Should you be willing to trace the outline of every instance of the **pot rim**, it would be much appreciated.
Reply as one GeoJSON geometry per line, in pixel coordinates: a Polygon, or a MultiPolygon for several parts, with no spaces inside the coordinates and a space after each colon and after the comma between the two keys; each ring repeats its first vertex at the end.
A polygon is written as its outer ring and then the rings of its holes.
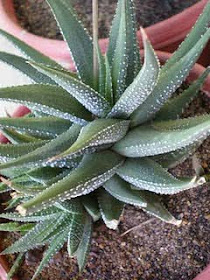
{"type": "MultiPolygon", "coordinates": [[[[0,0],[0,28],[1,28],[14,35],[28,44],[32,46],[44,54],[49,56],[67,67],[72,63],[69,52],[66,42],[58,40],[45,38],[40,36],[35,35],[23,29],[18,22],[13,4],[13,0],[0,0]]],[[[200,0],[199,2],[187,8],[183,11],[165,20],[159,22],[146,28],[145,29],[155,49],[161,49],[170,45],[181,41],[188,33],[194,24],[196,20],[202,11],[204,7],[208,0],[200,0]],[[180,22],[182,23],[180,27],[180,22]]],[[[108,38],[98,40],[102,51],[106,50],[108,43],[108,38]]],[[[140,43],[140,47],[142,47],[142,42],[141,38],[140,31],[137,32],[140,43]]]]}

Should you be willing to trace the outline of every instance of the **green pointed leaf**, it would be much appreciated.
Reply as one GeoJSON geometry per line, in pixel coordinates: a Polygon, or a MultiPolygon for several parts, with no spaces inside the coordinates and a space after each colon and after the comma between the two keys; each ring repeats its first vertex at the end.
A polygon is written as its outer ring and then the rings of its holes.
{"type": "Polygon", "coordinates": [[[37,277],[41,272],[46,265],[48,264],[51,259],[63,246],[67,239],[68,234],[66,229],[65,231],[61,232],[54,236],[54,237],[51,241],[48,248],[45,252],[43,256],[42,260],[37,269],[32,279],[33,280],[37,279],[37,277]]]}
{"type": "Polygon", "coordinates": [[[78,138],[74,144],[66,151],[58,156],[61,158],[66,157],[71,158],[83,154],[88,153],[92,153],[99,148],[104,145],[112,144],[118,141],[124,137],[129,127],[129,121],[120,120],[114,119],[98,119],[93,121],[89,124],[87,126],[83,127],[78,138]]]}
{"type": "Polygon", "coordinates": [[[199,125],[203,123],[209,123],[210,119],[210,114],[204,114],[202,115],[198,115],[198,116],[180,119],[171,120],[163,121],[156,121],[152,123],[152,126],[162,131],[166,131],[186,129],[191,128],[195,126],[199,125]]]}
{"type": "Polygon", "coordinates": [[[3,193],[10,191],[10,188],[5,184],[0,182],[0,194],[3,193]]]}
{"type": "Polygon", "coordinates": [[[81,160],[80,158],[80,160],[69,163],[67,160],[66,164],[68,167],[69,168],[62,167],[63,169],[63,171],[59,174],[53,178],[48,181],[47,182],[47,186],[49,186],[61,180],[69,174],[72,170],[73,169],[77,168],[77,167],[79,164],[81,160]],[[75,164],[75,166],[70,167],[71,163],[72,165],[75,164]]]}
{"type": "MultiPolygon", "coordinates": [[[[119,28],[119,33],[117,37],[116,45],[116,49],[113,58],[112,63],[110,62],[112,73],[112,78],[114,97],[115,102],[117,101],[126,88],[126,75],[128,65],[127,46],[127,36],[126,15],[126,4],[124,0],[121,3],[120,13],[121,13],[119,28]]],[[[109,56],[109,51],[108,53],[108,58],[109,56]]]]}
{"type": "Polygon", "coordinates": [[[66,73],[57,69],[50,68],[41,64],[31,63],[32,66],[36,69],[42,73],[47,75],[54,80],[60,86],[68,92],[70,96],[72,96],[76,99],[86,108],[91,112],[97,116],[104,117],[108,112],[111,109],[109,103],[97,92],[89,86],[77,80],[66,73]]]}
{"type": "Polygon", "coordinates": [[[38,246],[43,243],[43,239],[44,240],[60,225],[65,221],[67,216],[63,213],[57,220],[53,219],[50,222],[46,220],[37,224],[33,229],[26,233],[23,237],[18,240],[13,244],[2,252],[2,254],[12,254],[18,252],[25,252],[38,246]]]}
{"type": "Polygon", "coordinates": [[[110,151],[105,151],[103,152],[97,153],[90,155],[86,155],[83,159],[79,166],[74,170],[66,177],[62,180],[55,184],[20,206],[18,208],[21,214],[25,214],[27,212],[33,212],[51,205],[56,202],[62,201],[90,193],[99,187],[105,182],[111,178],[115,173],[117,168],[123,163],[123,158],[120,156],[110,151]]]}
{"type": "Polygon", "coordinates": [[[154,216],[167,223],[173,224],[179,226],[181,226],[180,225],[182,221],[180,220],[175,219],[172,215],[166,208],[162,203],[161,200],[160,196],[157,195],[151,192],[143,191],[139,191],[141,196],[141,197],[145,199],[147,203],[147,205],[146,207],[142,207],[142,211],[143,210],[149,214],[153,215],[154,216]]]}
{"type": "Polygon", "coordinates": [[[84,28],[81,23],[78,19],[76,14],[70,2],[65,1],[61,0],[53,1],[55,0],[47,0],[48,3],[52,10],[60,28],[65,40],[67,41],[68,45],[78,73],[83,82],[93,87],[94,83],[93,78],[94,77],[93,72],[93,46],[92,39],[84,28]]]}
{"type": "Polygon", "coordinates": [[[121,179],[119,176],[115,175],[108,181],[104,184],[104,186],[105,190],[111,194],[114,197],[120,201],[136,206],[145,207],[147,206],[147,203],[145,199],[141,197],[139,191],[135,190],[131,188],[130,184],[121,179]]]}
{"type": "MultiPolygon", "coordinates": [[[[55,85],[56,83],[51,79],[47,76],[39,72],[30,65],[28,63],[27,59],[14,55],[4,52],[0,52],[0,61],[4,62],[14,68],[21,72],[27,76],[35,82],[38,83],[46,84],[50,84],[55,85]]],[[[1,30],[0,33],[1,35],[1,30]]]]}
{"type": "Polygon", "coordinates": [[[55,207],[51,207],[44,210],[40,211],[37,212],[32,215],[22,216],[15,212],[13,213],[4,213],[0,214],[0,218],[2,218],[14,221],[21,222],[38,222],[48,220],[56,219],[61,215],[61,211],[55,207]]]}
{"type": "MultiPolygon", "coordinates": [[[[23,155],[27,154],[40,147],[45,145],[47,141],[38,141],[40,142],[28,143],[15,145],[9,144],[1,144],[0,147],[0,162],[5,162],[9,160],[15,159],[23,155]]],[[[0,166],[1,168],[1,164],[0,166]]]]}
{"type": "Polygon", "coordinates": [[[25,196],[27,197],[38,193],[45,189],[45,187],[44,186],[37,183],[35,184],[34,182],[28,181],[21,183],[22,182],[17,182],[17,180],[15,179],[12,181],[7,180],[3,179],[5,180],[5,184],[9,184],[8,185],[11,189],[12,190],[16,191],[18,194],[19,195],[24,197],[25,196]]]}
{"type": "Polygon", "coordinates": [[[157,124],[149,126],[140,126],[130,131],[124,138],[114,145],[113,150],[125,156],[130,157],[139,157],[150,156],[167,153],[173,151],[198,143],[200,143],[207,138],[210,133],[210,117],[205,117],[202,121],[202,117],[195,117],[194,121],[190,123],[188,119],[183,120],[179,120],[179,124],[177,121],[165,121],[165,123],[157,124]]]}
{"type": "Polygon", "coordinates": [[[25,196],[21,194],[16,195],[14,198],[13,198],[8,201],[6,205],[8,206],[4,209],[6,210],[9,210],[14,208],[18,206],[19,204],[24,202],[25,198],[25,196]]]}
{"type": "Polygon", "coordinates": [[[204,9],[202,14],[200,16],[195,25],[192,29],[190,33],[179,47],[177,51],[174,54],[167,62],[164,66],[162,71],[166,71],[185,55],[189,52],[190,49],[194,47],[194,46],[202,36],[205,32],[209,25],[210,21],[209,15],[210,13],[210,2],[206,1],[208,2],[204,9]]]}
{"type": "Polygon", "coordinates": [[[95,194],[94,192],[84,196],[82,198],[82,202],[85,209],[92,218],[94,222],[98,221],[100,219],[101,215],[97,199],[95,194]]]}
{"type": "Polygon", "coordinates": [[[195,178],[197,177],[185,179],[180,180],[176,178],[169,173],[162,167],[154,161],[148,158],[139,158],[137,159],[129,159],[118,169],[117,173],[121,178],[135,186],[140,189],[143,189],[157,193],[164,194],[173,194],[198,186],[202,180],[195,178]]]}
{"type": "Polygon", "coordinates": [[[153,118],[154,116],[161,108],[167,101],[181,84],[185,80],[196,61],[207,43],[210,37],[210,27],[206,32],[190,51],[177,62],[166,71],[161,70],[159,79],[154,89],[147,99],[146,99],[144,103],[140,105],[136,111],[131,115],[132,123],[133,126],[136,126],[145,122],[153,118]]]}
{"type": "Polygon", "coordinates": [[[34,227],[34,225],[32,224],[28,224],[20,225],[19,223],[11,222],[6,222],[8,223],[0,224],[0,231],[15,232],[15,231],[22,232],[28,231],[34,227]]]}
{"type": "Polygon", "coordinates": [[[34,228],[35,224],[30,224],[32,223],[28,224],[24,224],[19,226],[19,232],[20,230],[22,234],[26,234],[24,233],[27,232],[33,228],[34,228]]]}
{"type": "Polygon", "coordinates": [[[84,213],[81,215],[74,215],[71,220],[69,227],[68,239],[67,244],[67,248],[69,256],[72,257],[75,253],[79,246],[84,229],[85,217],[84,213]]]}
{"type": "Polygon", "coordinates": [[[145,60],[143,66],[135,79],[131,84],[125,91],[115,105],[109,115],[109,117],[128,118],[146,99],[152,91],[156,85],[159,73],[159,61],[145,33],[142,28],[142,32],[145,52],[145,60]]]}
{"type": "Polygon", "coordinates": [[[112,105],[113,105],[114,101],[113,90],[112,83],[112,79],[110,65],[106,54],[105,57],[105,68],[106,72],[105,83],[105,97],[108,102],[112,105]]]}
{"type": "Polygon", "coordinates": [[[47,117],[37,118],[31,117],[33,118],[0,118],[0,128],[9,128],[28,133],[38,136],[47,136],[54,137],[64,132],[70,128],[71,122],[67,120],[54,117],[47,117]]]}
{"type": "Polygon", "coordinates": [[[116,230],[119,224],[121,215],[123,211],[124,205],[125,204],[115,198],[103,189],[101,187],[98,191],[98,199],[101,213],[103,220],[107,227],[111,229],[116,230]]]}
{"type": "Polygon", "coordinates": [[[18,231],[19,225],[20,227],[19,223],[11,222],[7,222],[9,223],[0,224],[0,231],[4,231],[11,232],[18,231]]]}
{"type": "Polygon", "coordinates": [[[16,130],[10,129],[1,129],[3,135],[13,144],[29,143],[33,142],[42,141],[41,139],[38,139],[32,136],[20,133],[15,131],[16,130]]]}
{"type": "MultiPolygon", "coordinates": [[[[44,233],[46,231],[48,236],[48,229],[49,227],[52,228],[52,224],[50,227],[48,221],[46,221],[44,222],[38,223],[34,228],[13,244],[4,250],[1,254],[11,254],[21,252],[25,252],[31,249],[35,248],[41,244],[42,244],[42,241],[45,236],[44,233]],[[39,232],[41,237],[42,238],[37,238],[39,237],[39,232]]],[[[52,220],[52,222],[55,222],[55,220],[52,220]]]]}
{"type": "Polygon", "coordinates": [[[12,179],[14,179],[25,174],[29,169],[29,167],[20,167],[18,168],[13,168],[2,170],[0,170],[0,174],[5,177],[12,179]]]}
{"type": "Polygon", "coordinates": [[[7,280],[12,280],[12,277],[16,274],[20,267],[22,263],[24,258],[24,254],[22,253],[18,254],[18,255],[15,261],[7,275],[7,280]]]}
{"type": "Polygon", "coordinates": [[[101,50],[99,44],[97,44],[96,49],[97,56],[98,68],[98,76],[97,87],[95,87],[100,94],[105,97],[106,100],[109,101],[109,99],[106,99],[105,93],[105,89],[106,77],[105,59],[101,52],[101,50]]]}
{"type": "Polygon", "coordinates": [[[189,156],[193,155],[198,148],[200,144],[199,143],[195,143],[197,144],[190,145],[184,148],[171,152],[155,156],[152,158],[156,161],[163,167],[168,169],[176,166],[186,160],[189,156]]]}
{"type": "Polygon", "coordinates": [[[20,50],[23,55],[28,59],[29,59],[38,63],[42,63],[56,68],[63,69],[60,65],[53,60],[39,52],[25,43],[21,40],[17,38],[3,30],[0,29],[0,34],[16,47],[16,48],[20,50]]]}
{"type": "Polygon", "coordinates": [[[42,167],[41,167],[28,171],[27,174],[32,180],[36,182],[45,184],[50,180],[54,178],[59,175],[62,171],[60,168],[42,167]]]}
{"type": "Polygon", "coordinates": [[[72,199],[74,200],[69,200],[61,202],[57,202],[56,201],[55,206],[61,210],[69,213],[73,215],[83,215],[83,211],[84,211],[83,207],[79,199],[72,199]]]}
{"type": "Polygon", "coordinates": [[[91,114],[74,98],[69,95],[66,91],[61,88],[56,86],[44,85],[40,85],[31,85],[12,87],[4,88],[0,89],[0,100],[5,101],[13,102],[24,105],[28,107],[32,110],[39,111],[54,116],[72,121],[83,125],[87,123],[87,121],[91,119],[91,114]]]}
{"type": "MultiPolygon", "coordinates": [[[[140,69],[141,65],[140,60],[139,49],[136,34],[137,31],[136,24],[135,10],[133,1],[123,0],[118,2],[116,14],[114,18],[112,26],[107,54],[108,60],[111,67],[116,67],[115,64],[119,63],[121,56],[121,63],[125,62],[124,68],[125,76],[121,73],[123,78],[126,85],[127,86],[132,82],[138,73],[140,69]],[[122,58],[124,53],[127,57],[122,58]],[[126,50],[123,49],[123,46],[125,46],[126,50]],[[119,56],[116,54],[119,53],[119,56]]],[[[123,70],[123,64],[122,67],[123,70]]]]}
{"type": "Polygon", "coordinates": [[[86,219],[82,236],[79,246],[76,252],[76,255],[80,271],[83,271],[84,268],[87,260],[90,249],[91,244],[92,230],[92,221],[90,216],[88,215],[86,215],[86,219]]]}
{"type": "Polygon", "coordinates": [[[120,25],[121,19],[121,13],[123,1],[118,1],[117,6],[116,12],[113,20],[111,29],[109,39],[109,43],[107,53],[107,58],[110,65],[112,65],[112,61],[113,61],[116,49],[119,32],[120,25]]]}
{"type": "Polygon", "coordinates": [[[208,67],[198,79],[193,83],[189,86],[189,88],[184,91],[178,96],[171,99],[165,104],[157,114],[155,118],[157,120],[161,120],[176,119],[181,116],[181,115],[186,107],[187,108],[190,103],[199,93],[199,91],[205,80],[210,72],[210,67],[208,67]]]}
{"type": "Polygon", "coordinates": [[[141,68],[140,53],[139,42],[137,38],[137,24],[134,1],[126,0],[126,14],[127,34],[127,43],[126,41],[127,48],[128,64],[127,71],[126,84],[127,86],[131,84],[139,72],[141,68]]]}
{"type": "MultiPolygon", "coordinates": [[[[22,157],[20,153],[18,154],[19,158],[16,159],[5,164],[0,165],[0,170],[7,169],[12,167],[25,166],[30,164],[30,166],[36,166],[38,162],[40,164],[38,165],[55,167],[64,166],[64,162],[60,161],[49,162],[49,159],[63,152],[70,146],[74,143],[78,136],[80,131],[80,126],[75,124],[70,127],[70,129],[44,145],[39,142],[31,144],[14,145],[14,149],[19,150],[17,147],[19,146],[22,152],[22,157]],[[24,146],[28,145],[31,150],[25,151],[24,146]],[[33,145],[42,146],[40,149],[33,148],[33,145]]],[[[8,146],[7,150],[5,149],[5,153],[10,154],[13,150],[8,146]]],[[[77,161],[72,161],[72,165],[77,164],[77,161]]],[[[1,154],[1,144],[0,146],[0,156],[1,154]]],[[[71,166],[71,161],[67,163],[71,166]]],[[[2,145],[2,150],[5,145],[2,145]]],[[[16,156],[12,158],[16,158],[16,156]]]]}

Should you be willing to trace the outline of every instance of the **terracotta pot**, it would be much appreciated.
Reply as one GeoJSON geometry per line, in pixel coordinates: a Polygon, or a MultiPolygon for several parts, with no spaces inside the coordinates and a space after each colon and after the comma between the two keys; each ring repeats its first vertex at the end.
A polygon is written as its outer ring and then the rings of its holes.
{"type": "MultiPolygon", "coordinates": [[[[189,32],[200,14],[208,0],[201,0],[196,4],[186,9],[182,12],[168,19],[153,25],[146,28],[146,31],[153,45],[155,50],[163,50],[169,52],[173,52],[189,32]]],[[[20,26],[16,17],[14,8],[13,4],[13,0],[0,0],[0,28],[5,30],[14,35],[35,48],[46,55],[52,58],[69,68],[69,64],[71,61],[67,45],[64,41],[54,40],[41,37],[30,33],[26,31],[20,26]]],[[[209,44],[204,51],[200,59],[200,63],[205,66],[208,66],[210,62],[210,58],[209,54],[210,44],[209,44]]],[[[104,52],[106,48],[108,43],[108,39],[100,39],[100,45],[104,52]]],[[[138,32],[138,36],[140,40],[140,46],[142,46],[140,32],[138,32]]]]}
{"type": "MultiPolygon", "coordinates": [[[[191,82],[198,78],[205,69],[204,67],[196,63],[187,79],[190,83],[191,82]]],[[[7,278],[8,266],[4,257],[5,256],[0,256],[0,278],[3,280],[7,280],[7,278]]],[[[23,106],[20,106],[14,113],[12,116],[15,117],[20,117],[30,112],[29,109],[23,106]]],[[[170,53],[160,51],[156,51],[157,54],[162,64],[163,64],[167,61],[166,60],[170,58],[172,54],[170,53]]],[[[198,276],[193,280],[208,280],[210,279],[209,275],[210,271],[210,266],[208,266],[208,268],[202,272],[199,276],[198,276]]],[[[210,74],[202,90],[210,96],[210,74]]],[[[0,143],[7,142],[7,139],[1,135],[0,136],[0,143]]],[[[18,280],[17,278],[13,278],[14,280],[18,280]]],[[[142,54],[143,56],[143,51],[142,54]]]]}
{"type": "Polygon", "coordinates": [[[209,265],[193,280],[209,280],[210,278],[210,265],[209,265]]]}

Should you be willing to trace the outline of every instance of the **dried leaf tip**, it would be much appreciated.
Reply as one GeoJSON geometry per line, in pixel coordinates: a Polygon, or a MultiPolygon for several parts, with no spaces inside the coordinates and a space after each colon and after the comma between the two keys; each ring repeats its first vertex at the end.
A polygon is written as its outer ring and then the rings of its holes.
{"type": "Polygon", "coordinates": [[[1,181],[6,185],[9,187],[10,187],[12,186],[12,182],[5,178],[0,176],[0,181],[1,181]]]}
{"type": "Polygon", "coordinates": [[[109,229],[116,230],[119,224],[119,221],[114,219],[113,220],[107,221],[106,224],[109,229]]]}
{"type": "Polygon", "coordinates": [[[182,220],[179,220],[174,218],[169,222],[172,224],[178,226],[176,227],[180,227],[182,223],[182,220]]]}
{"type": "Polygon", "coordinates": [[[10,192],[10,196],[13,198],[11,199],[15,199],[19,197],[19,194],[17,192],[13,192],[11,194],[10,192]]]}
{"type": "Polygon", "coordinates": [[[17,208],[16,206],[16,210],[20,213],[21,216],[26,216],[26,214],[27,210],[22,206],[20,204],[17,208]]]}
{"type": "Polygon", "coordinates": [[[207,182],[205,178],[206,177],[200,177],[199,179],[198,177],[197,184],[198,185],[202,185],[207,182]]]}

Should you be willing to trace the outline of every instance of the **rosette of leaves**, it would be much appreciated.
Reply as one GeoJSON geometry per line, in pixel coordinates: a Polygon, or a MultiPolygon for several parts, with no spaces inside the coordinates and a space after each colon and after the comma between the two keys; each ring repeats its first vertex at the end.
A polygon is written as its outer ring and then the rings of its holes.
{"type": "Polygon", "coordinates": [[[161,67],[158,59],[143,29],[142,34],[145,54],[142,65],[140,60],[133,0],[119,0],[110,35],[110,40],[107,53],[102,55],[99,47],[92,40],[83,27],[69,1],[62,0],[47,0],[53,12],[68,46],[76,67],[76,73],[70,72],[54,61],[2,30],[0,34],[7,39],[23,53],[22,57],[0,52],[0,60],[21,71],[33,81],[31,85],[9,87],[0,89],[0,100],[14,102],[25,105],[31,109],[31,113],[21,118],[0,118],[0,127],[5,136],[12,142],[8,145],[0,145],[0,171],[2,178],[0,192],[10,191],[12,198],[8,203],[8,209],[16,207],[19,212],[4,212],[0,216],[11,221],[0,225],[0,230],[11,231],[20,231],[23,236],[11,246],[5,250],[3,254],[21,253],[11,272],[16,268],[25,252],[39,246],[48,245],[33,279],[34,280],[53,255],[67,242],[67,248],[70,256],[76,256],[81,271],[84,267],[91,241],[92,223],[101,218],[109,228],[116,229],[125,204],[135,205],[166,222],[178,225],[182,222],[174,218],[161,203],[159,194],[174,194],[205,183],[205,177],[198,174],[192,178],[176,178],[169,173],[168,169],[175,166],[195,152],[197,148],[210,133],[210,118],[208,114],[184,119],[179,118],[183,111],[198,93],[210,70],[209,68],[187,89],[177,96],[173,94],[186,78],[210,38],[210,5],[209,1],[190,34],[170,59],[161,67]],[[94,53],[97,54],[97,73],[93,71],[94,53]]]}

